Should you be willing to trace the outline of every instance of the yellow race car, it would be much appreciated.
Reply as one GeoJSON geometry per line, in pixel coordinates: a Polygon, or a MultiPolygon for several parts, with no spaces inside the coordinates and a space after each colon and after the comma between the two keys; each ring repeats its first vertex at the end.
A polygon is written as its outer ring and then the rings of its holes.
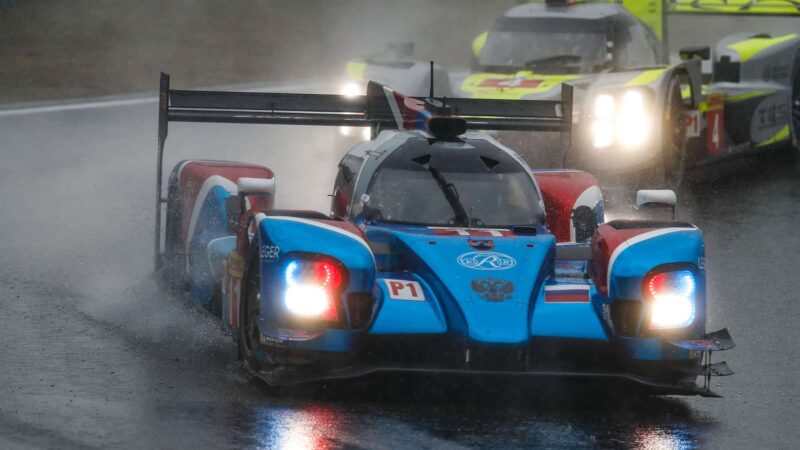
{"type": "MultiPolygon", "coordinates": [[[[509,10],[473,42],[473,68],[468,74],[448,73],[438,66],[433,69],[437,95],[475,98],[557,100],[562,82],[574,86],[573,139],[566,154],[557,155],[566,165],[607,175],[634,174],[647,185],[676,189],[682,184],[687,168],[746,152],[796,148],[800,125],[800,35],[771,36],[766,34],[740,33],[722,38],[715,47],[688,47],[680,50],[681,61],[671,65],[667,54],[665,18],[668,13],[755,14],[800,15],[800,7],[790,1],[724,1],[636,0],[587,2],[552,0],[521,4],[509,10]],[[712,60],[712,73],[702,74],[702,60],[712,60]]],[[[431,71],[427,62],[415,61],[408,46],[383,54],[348,62],[348,75],[354,80],[375,79],[401,86],[413,95],[424,96],[430,88],[431,71]]],[[[526,157],[535,159],[561,150],[562,144],[541,139],[520,143],[520,137],[507,132],[499,137],[519,149],[526,157]]]]}

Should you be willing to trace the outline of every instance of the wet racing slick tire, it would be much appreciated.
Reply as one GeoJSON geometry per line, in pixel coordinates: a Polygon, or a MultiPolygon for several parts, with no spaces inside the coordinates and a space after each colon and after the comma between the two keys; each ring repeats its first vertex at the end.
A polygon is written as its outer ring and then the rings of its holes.
{"type": "Polygon", "coordinates": [[[792,80],[791,103],[791,135],[788,146],[788,150],[792,152],[795,157],[800,156],[800,52],[799,50],[795,58],[792,80]]]}
{"type": "Polygon", "coordinates": [[[687,139],[684,121],[687,112],[681,93],[681,87],[679,78],[675,77],[670,80],[666,92],[664,119],[662,130],[663,141],[660,161],[653,174],[654,187],[674,190],[677,194],[684,183],[686,176],[686,155],[687,139]]]}
{"type": "Polygon", "coordinates": [[[789,115],[790,135],[788,140],[778,148],[774,148],[762,153],[758,153],[760,159],[763,163],[783,165],[784,164],[794,164],[800,161],[800,51],[798,51],[795,60],[792,71],[792,77],[790,81],[790,110],[789,115]]]}
{"type": "Polygon", "coordinates": [[[256,251],[251,251],[242,284],[241,298],[239,308],[238,351],[240,360],[244,363],[245,368],[255,373],[262,369],[261,362],[255,357],[255,350],[260,343],[260,335],[256,321],[259,313],[260,303],[260,271],[259,256],[256,251]]]}
{"type": "Polygon", "coordinates": [[[666,92],[662,131],[662,143],[660,152],[653,164],[634,175],[634,191],[640,189],[670,189],[678,193],[685,180],[686,168],[686,149],[688,141],[684,121],[687,108],[683,101],[681,94],[681,86],[678,78],[674,77],[669,81],[666,92]]]}

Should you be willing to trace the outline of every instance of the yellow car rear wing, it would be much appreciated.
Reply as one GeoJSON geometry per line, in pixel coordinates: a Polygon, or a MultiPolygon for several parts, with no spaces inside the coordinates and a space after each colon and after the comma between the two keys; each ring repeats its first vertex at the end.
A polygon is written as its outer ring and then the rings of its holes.
{"type": "Polygon", "coordinates": [[[800,16],[800,1],[794,0],[667,0],[667,12],[679,14],[706,14],[739,15],[757,15],[800,16]]]}
{"type": "Polygon", "coordinates": [[[667,27],[666,18],[667,14],[705,14],[728,15],[794,16],[800,17],[800,0],[531,0],[532,3],[546,3],[554,5],[568,5],[584,3],[608,3],[621,5],[650,29],[662,44],[666,44],[667,38],[667,27]]]}

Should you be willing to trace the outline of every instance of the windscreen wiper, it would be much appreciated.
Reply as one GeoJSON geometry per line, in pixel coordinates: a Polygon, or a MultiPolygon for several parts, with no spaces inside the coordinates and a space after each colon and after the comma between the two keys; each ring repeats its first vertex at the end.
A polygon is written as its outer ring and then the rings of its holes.
{"type": "Polygon", "coordinates": [[[454,221],[456,225],[469,226],[469,217],[464,207],[460,202],[458,192],[455,186],[447,180],[439,170],[429,165],[428,168],[440,188],[455,214],[454,221]]]}
{"type": "Polygon", "coordinates": [[[581,56],[569,54],[563,54],[559,55],[554,55],[542,58],[533,59],[528,61],[524,64],[524,67],[529,68],[538,66],[542,65],[564,63],[576,63],[580,62],[583,58],[581,56]]]}

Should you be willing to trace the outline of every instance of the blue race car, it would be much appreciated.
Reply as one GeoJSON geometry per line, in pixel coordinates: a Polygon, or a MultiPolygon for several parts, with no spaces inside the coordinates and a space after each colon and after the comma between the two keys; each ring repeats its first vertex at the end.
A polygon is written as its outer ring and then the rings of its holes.
{"type": "MultiPolygon", "coordinates": [[[[710,375],[731,375],[726,363],[711,364],[711,353],[734,347],[727,329],[707,334],[703,236],[698,228],[683,222],[620,220],[604,223],[603,198],[595,178],[585,172],[564,170],[534,171],[513,151],[478,130],[502,129],[563,132],[567,143],[571,124],[571,88],[566,84],[560,101],[411,98],[373,82],[364,96],[215,92],[170,90],[168,76],[162,74],[159,116],[159,151],[155,270],[174,288],[187,290],[192,299],[218,316],[237,341],[243,362],[268,383],[277,385],[360,376],[377,372],[425,372],[488,375],[616,378],[645,385],[655,393],[716,396],[709,388],[710,375]],[[169,177],[166,199],[162,197],[162,155],[169,121],[323,125],[372,127],[373,140],[357,145],[340,162],[330,213],[273,209],[275,181],[270,169],[252,164],[192,160],[179,163],[169,177]],[[166,218],[162,250],[161,213],[166,203],[166,218]]],[[[676,203],[672,191],[639,191],[638,205],[676,203]]]]}

